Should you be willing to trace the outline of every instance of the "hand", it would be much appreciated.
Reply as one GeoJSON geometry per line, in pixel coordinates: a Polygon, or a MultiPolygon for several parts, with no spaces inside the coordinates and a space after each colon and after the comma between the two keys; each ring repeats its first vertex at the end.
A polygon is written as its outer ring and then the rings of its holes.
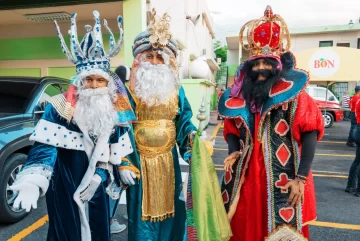
{"type": "Polygon", "coordinates": [[[201,133],[200,139],[205,140],[207,139],[207,133],[204,129],[201,133]]]}
{"type": "Polygon", "coordinates": [[[297,177],[296,179],[288,182],[284,187],[284,189],[291,189],[291,192],[287,202],[289,204],[293,207],[298,206],[299,204],[304,202],[304,191],[305,183],[299,179],[297,177]]]}
{"type": "Polygon", "coordinates": [[[17,184],[15,183],[14,185],[10,186],[10,189],[14,191],[18,191],[18,195],[15,200],[13,206],[15,209],[19,209],[20,206],[28,212],[31,210],[31,207],[36,210],[37,206],[37,201],[39,198],[40,194],[40,190],[38,186],[34,184],[26,182],[20,182],[17,184]]]}
{"type": "Polygon", "coordinates": [[[227,173],[229,171],[233,172],[233,171],[232,167],[235,162],[242,154],[242,152],[240,151],[236,151],[238,152],[234,152],[229,155],[229,156],[225,158],[224,163],[224,169],[227,173]]]}
{"type": "Polygon", "coordinates": [[[136,177],[135,173],[133,171],[127,170],[121,170],[120,172],[119,170],[121,180],[125,183],[123,184],[130,185],[135,185],[135,181],[134,180],[136,177]]]}
{"type": "MultiPolygon", "coordinates": [[[[201,138],[202,140],[206,140],[207,136],[207,134],[205,130],[204,129],[201,133],[200,139],[201,138]]],[[[190,139],[193,140],[194,139],[197,132],[198,131],[192,131],[190,134],[190,139]]]]}
{"type": "Polygon", "coordinates": [[[95,173],[89,185],[85,190],[80,193],[80,198],[83,202],[88,201],[92,200],[91,199],[94,195],[96,191],[101,183],[102,179],[101,179],[100,175],[96,174],[95,173]]]}

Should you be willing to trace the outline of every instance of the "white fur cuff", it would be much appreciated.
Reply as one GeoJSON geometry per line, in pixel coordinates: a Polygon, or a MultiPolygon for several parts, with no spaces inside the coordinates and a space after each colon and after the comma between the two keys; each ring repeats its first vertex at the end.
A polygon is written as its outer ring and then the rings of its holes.
{"type": "Polygon", "coordinates": [[[67,149],[78,150],[83,151],[85,150],[83,138],[83,134],[73,131],[68,130],[66,127],[59,125],[43,119],[41,119],[36,126],[35,131],[30,137],[30,141],[35,141],[56,147],[59,147],[67,149]]]}
{"type": "Polygon", "coordinates": [[[115,165],[119,165],[121,162],[122,158],[129,154],[133,153],[133,149],[128,133],[125,133],[125,134],[120,137],[119,136],[118,143],[112,144],[111,143],[110,150],[110,163],[114,164],[115,165]]]}

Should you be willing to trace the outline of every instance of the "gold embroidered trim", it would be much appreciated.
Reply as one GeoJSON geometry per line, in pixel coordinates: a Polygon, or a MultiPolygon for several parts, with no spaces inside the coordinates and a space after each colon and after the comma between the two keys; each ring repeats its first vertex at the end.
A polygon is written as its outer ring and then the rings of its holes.
{"type": "Polygon", "coordinates": [[[265,240],[266,241],[280,241],[284,240],[299,241],[309,241],[304,236],[291,226],[289,225],[285,225],[281,226],[271,233],[265,240]]]}
{"type": "Polygon", "coordinates": [[[174,202],[175,188],[175,179],[174,162],[171,150],[167,153],[158,155],[153,158],[146,157],[140,154],[142,182],[143,186],[142,193],[142,220],[159,221],[172,217],[175,212],[174,202]]]}
{"type": "Polygon", "coordinates": [[[153,158],[158,155],[163,154],[169,152],[173,148],[176,143],[176,128],[174,122],[169,120],[148,120],[146,121],[142,121],[136,124],[135,123],[134,133],[137,149],[139,153],[149,158],[153,158]]]}
{"type": "Polygon", "coordinates": [[[170,218],[174,218],[175,217],[175,213],[173,212],[171,213],[169,213],[162,216],[156,217],[149,217],[151,216],[144,217],[144,216],[140,219],[143,221],[157,222],[161,222],[162,221],[170,218]]]}
{"type": "Polygon", "coordinates": [[[71,105],[70,103],[66,102],[65,96],[63,94],[59,94],[50,98],[48,102],[51,103],[59,115],[69,121],[71,120],[73,115],[74,109],[71,105]]]}
{"type": "Polygon", "coordinates": [[[140,174],[140,170],[133,165],[127,158],[123,158],[122,161],[124,162],[128,162],[129,164],[129,166],[119,166],[118,169],[119,171],[124,170],[129,170],[134,172],[136,176],[137,179],[140,179],[141,175],[140,174]]]}
{"type": "Polygon", "coordinates": [[[132,98],[136,105],[136,107],[139,103],[139,101],[135,94],[131,89],[130,87],[130,83],[128,81],[125,85],[125,86],[128,90],[128,91],[130,94],[132,98]]]}
{"type": "Polygon", "coordinates": [[[134,134],[137,150],[140,154],[142,189],[142,220],[147,220],[153,222],[162,221],[169,218],[174,217],[175,211],[175,179],[174,162],[172,154],[172,150],[176,143],[176,129],[174,121],[173,121],[178,113],[178,90],[175,90],[169,97],[168,102],[160,105],[149,106],[138,98],[130,88],[129,92],[136,104],[136,116],[138,121],[134,126],[134,134]]]}

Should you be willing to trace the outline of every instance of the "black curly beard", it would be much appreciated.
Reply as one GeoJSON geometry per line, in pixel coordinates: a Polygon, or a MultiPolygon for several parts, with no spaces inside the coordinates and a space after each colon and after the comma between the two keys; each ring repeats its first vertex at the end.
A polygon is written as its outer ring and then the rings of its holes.
{"type": "Polygon", "coordinates": [[[253,71],[251,67],[255,64],[255,60],[250,61],[244,65],[244,72],[246,73],[241,91],[243,96],[248,103],[254,101],[257,108],[261,107],[266,100],[268,99],[270,90],[273,85],[274,84],[281,79],[281,71],[276,68],[278,64],[277,60],[270,59],[266,59],[272,66],[272,70],[265,70],[253,71]],[[259,75],[262,75],[266,80],[258,80],[259,75]]]}

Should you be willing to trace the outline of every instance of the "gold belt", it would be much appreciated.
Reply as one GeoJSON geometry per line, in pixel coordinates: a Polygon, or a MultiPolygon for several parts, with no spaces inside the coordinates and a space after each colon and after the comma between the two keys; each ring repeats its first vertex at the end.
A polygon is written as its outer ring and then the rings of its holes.
{"type": "Polygon", "coordinates": [[[174,146],[176,142],[176,130],[175,123],[170,120],[144,120],[146,121],[141,121],[135,125],[134,132],[135,140],[138,152],[143,155],[147,157],[152,157],[169,152],[174,146]]]}

